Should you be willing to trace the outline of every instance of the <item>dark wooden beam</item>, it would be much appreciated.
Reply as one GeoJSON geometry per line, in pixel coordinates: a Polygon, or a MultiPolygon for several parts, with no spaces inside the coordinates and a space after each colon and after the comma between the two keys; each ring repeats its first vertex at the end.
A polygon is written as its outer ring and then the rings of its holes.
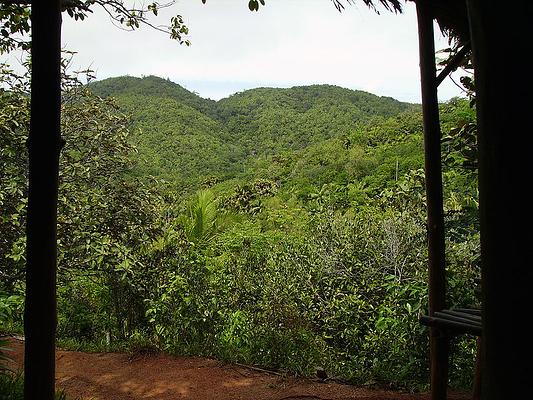
{"type": "Polygon", "coordinates": [[[451,336],[459,334],[468,334],[476,336],[480,336],[481,332],[481,326],[479,325],[461,321],[453,320],[449,318],[443,318],[438,315],[434,317],[422,315],[419,319],[420,323],[427,326],[439,328],[441,332],[447,332],[451,336]]]}
{"type": "MultiPolygon", "coordinates": [[[[441,140],[437,91],[433,20],[429,2],[421,0],[416,2],[418,23],[421,82],[424,133],[425,169],[427,212],[427,226],[429,267],[429,313],[430,317],[445,308],[445,252],[442,177],[440,141],[441,140]]],[[[441,330],[437,327],[430,327],[431,389],[431,400],[445,400],[447,392],[448,372],[448,338],[444,337],[441,330]]]]}
{"type": "Polygon", "coordinates": [[[461,64],[464,60],[468,53],[471,49],[470,47],[470,43],[467,43],[449,60],[445,67],[438,75],[436,81],[436,85],[439,86],[449,74],[456,70],[461,64]]]}
{"type": "Polygon", "coordinates": [[[60,146],[60,103],[61,9],[59,0],[36,0],[32,2],[31,15],[32,52],[31,93],[31,117],[28,143],[29,155],[29,182],[27,228],[27,244],[26,293],[24,323],[25,341],[25,351],[24,372],[25,376],[24,391],[25,400],[53,400],[55,393],[55,343],[56,321],[56,281],[57,249],[56,236],[59,156],[60,146]]]}
{"type": "Polygon", "coordinates": [[[533,23],[533,3],[529,0],[518,0],[508,4],[491,0],[467,0],[475,75],[479,157],[479,187],[483,318],[482,363],[482,398],[487,400],[531,398],[532,361],[533,350],[530,330],[520,322],[530,315],[533,305],[530,286],[533,279],[533,265],[531,251],[533,240],[533,223],[532,200],[527,191],[533,179],[531,111],[533,107],[533,76],[525,55],[532,51],[533,23]]]}

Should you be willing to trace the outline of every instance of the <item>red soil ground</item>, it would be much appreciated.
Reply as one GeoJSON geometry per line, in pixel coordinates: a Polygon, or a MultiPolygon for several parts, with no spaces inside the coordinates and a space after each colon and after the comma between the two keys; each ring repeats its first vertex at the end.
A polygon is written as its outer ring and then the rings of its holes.
{"type": "MultiPolygon", "coordinates": [[[[127,354],[117,353],[87,353],[60,350],[56,351],[56,383],[71,399],[96,400],[137,400],[141,399],[156,400],[348,400],[429,400],[428,394],[411,394],[363,388],[342,384],[281,376],[204,358],[174,357],[162,354],[152,354],[133,357],[127,354]]],[[[11,346],[13,350],[14,367],[21,369],[23,365],[23,342],[14,339],[11,346]]],[[[460,400],[469,398],[468,394],[454,393],[449,399],[460,400]]]]}

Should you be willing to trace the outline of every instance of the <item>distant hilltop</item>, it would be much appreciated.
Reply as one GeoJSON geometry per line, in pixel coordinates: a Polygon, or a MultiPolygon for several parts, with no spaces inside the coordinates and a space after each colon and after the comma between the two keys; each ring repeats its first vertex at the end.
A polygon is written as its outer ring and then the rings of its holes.
{"type": "Polygon", "coordinates": [[[359,127],[377,118],[389,118],[420,107],[387,97],[381,97],[362,91],[352,90],[332,85],[313,85],[288,88],[258,88],[246,90],[217,101],[206,99],[169,80],[154,76],[139,77],[123,76],[92,82],[89,86],[97,94],[103,97],[111,96],[117,99],[122,108],[131,115],[134,131],[133,139],[139,150],[139,156],[143,161],[143,174],[158,176],[168,180],[188,180],[200,175],[227,176],[241,170],[249,158],[279,154],[289,151],[298,151],[330,139],[348,135],[359,127]]]}

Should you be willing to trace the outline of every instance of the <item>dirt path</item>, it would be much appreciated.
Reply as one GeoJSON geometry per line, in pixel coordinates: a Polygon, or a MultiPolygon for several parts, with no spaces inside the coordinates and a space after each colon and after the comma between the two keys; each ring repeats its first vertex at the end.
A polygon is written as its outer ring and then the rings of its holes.
{"type": "MultiPolygon", "coordinates": [[[[210,359],[201,358],[173,357],[161,354],[140,356],[132,359],[129,355],[120,353],[86,353],[58,350],[56,354],[56,385],[65,391],[71,399],[96,400],[179,400],[334,400],[425,400],[430,398],[427,394],[412,395],[393,392],[371,390],[337,383],[323,383],[311,380],[282,377],[220,362],[210,359]]],[[[23,360],[23,343],[19,341],[12,341],[13,355],[17,368],[21,368],[23,360]]],[[[468,398],[465,394],[456,394],[451,399],[460,400],[468,398]]]]}

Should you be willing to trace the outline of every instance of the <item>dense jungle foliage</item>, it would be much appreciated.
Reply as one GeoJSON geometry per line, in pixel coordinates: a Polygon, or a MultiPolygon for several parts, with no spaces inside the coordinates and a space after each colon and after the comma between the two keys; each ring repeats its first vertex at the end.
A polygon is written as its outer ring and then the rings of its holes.
{"type": "MultiPolygon", "coordinates": [[[[428,332],[418,324],[418,314],[427,308],[427,265],[422,130],[420,107],[357,91],[325,85],[281,89],[261,88],[239,93],[217,102],[204,99],[167,80],[151,76],[143,78],[119,77],[84,85],[65,84],[61,123],[66,144],[61,154],[59,205],[58,337],[62,345],[82,349],[157,349],[176,354],[210,356],[309,376],[320,366],[331,376],[358,383],[377,383],[412,389],[422,388],[428,381],[428,332]]],[[[475,112],[467,99],[455,99],[441,106],[445,194],[448,292],[450,305],[475,304],[474,280],[478,275],[479,250],[475,126],[475,112]]],[[[27,87],[3,72],[4,89],[0,89],[0,330],[20,331],[24,289],[24,234],[27,185],[26,146],[29,119],[27,87]]],[[[450,378],[454,386],[470,385],[475,347],[469,339],[455,341],[450,378]]]]}

